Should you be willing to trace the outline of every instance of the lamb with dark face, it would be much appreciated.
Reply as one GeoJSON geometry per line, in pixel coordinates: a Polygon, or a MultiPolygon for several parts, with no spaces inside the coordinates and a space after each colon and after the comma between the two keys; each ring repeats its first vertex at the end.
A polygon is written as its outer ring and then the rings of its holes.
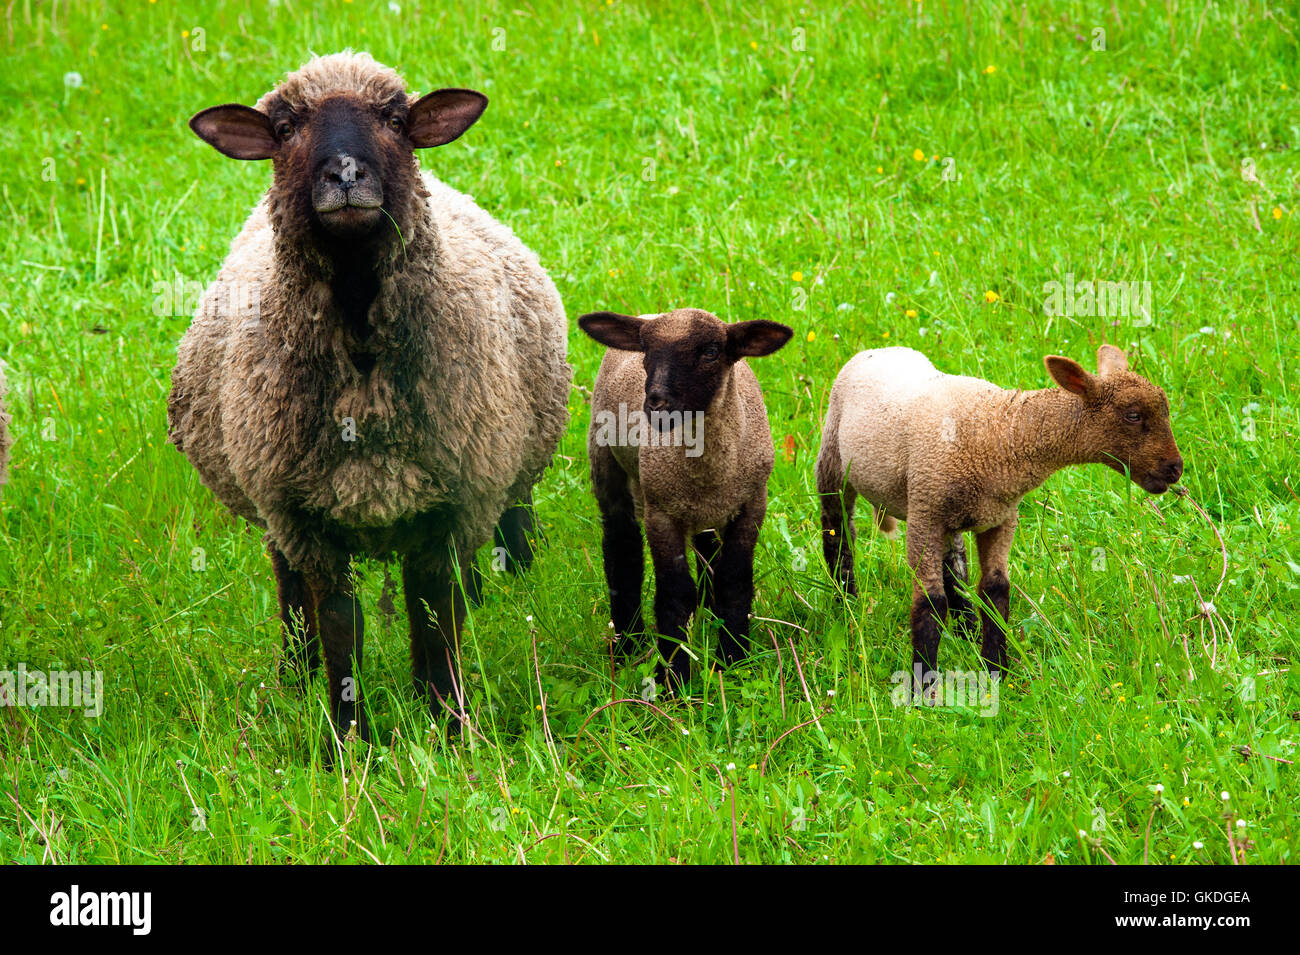
{"type": "Polygon", "coordinates": [[[565,360],[567,321],[556,289],[532,252],[470,199],[421,170],[414,151],[453,142],[480,117],[487,99],[477,92],[453,88],[413,97],[397,74],[364,54],[343,53],[313,59],[252,106],[226,105],[203,110],[191,120],[193,131],[228,157],[273,161],[273,184],[246,223],[180,346],[168,408],[171,438],[227,507],[265,529],[279,590],[287,674],[306,674],[323,654],[329,680],[330,711],[341,737],[353,726],[363,739],[369,730],[353,674],[362,657],[363,623],[349,573],[352,555],[400,556],[409,619],[414,683],[434,714],[460,712],[457,661],[466,605],[458,579],[473,580],[473,553],[496,534],[513,570],[530,562],[531,494],[565,427],[571,372],[565,360]]]}
{"type": "Polygon", "coordinates": [[[634,650],[642,630],[641,601],[644,561],[640,522],[644,522],[656,578],[655,613],[659,638],[660,676],[676,686],[689,677],[686,626],[694,609],[701,604],[720,619],[719,650],[724,662],[733,662],[747,653],[753,589],[753,552],[765,514],[767,482],[775,458],[762,392],[745,358],[768,355],[782,347],[793,335],[789,327],[765,320],[725,324],[705,310],[681,309],[662,315],[644,318],[605,312],[583,315],[578,324],[590,337],[607,346],[594,389],[588,443],[593,484],[603,523],[603,556],[619,653],[634,650]],[[687,562],[687,544],[696,554],[698,589],[687,562]]]}

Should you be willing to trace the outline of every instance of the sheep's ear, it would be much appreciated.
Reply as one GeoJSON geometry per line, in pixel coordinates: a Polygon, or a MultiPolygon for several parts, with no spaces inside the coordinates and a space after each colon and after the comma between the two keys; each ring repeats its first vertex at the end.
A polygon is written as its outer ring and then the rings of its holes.
{"type": "Polygon", "coordinates": [[[191,118],[189,126],[199,137],[225,155],[239,160],[260,160],[272,158],[279,149],[267,115],[250,107],[239,104],[228,104],[204,109],[191,118]]]}
{"type": "Polygon", "coordinates": [[[758,357],[768,355],[783,347],[793,336],[793,330],[785,325],[767,320],[753,320],[727,325],[727,340],[728,352],[733,358],[750,357],[758,357]]]}
{"type": "Polygon", "coordinates": [[[1066,357],[1052,355],[1044,359],[1048,372],[1061,388],[1069,392],[1086,397],[1091,394],[1096,380],[1078,362],[1066,357]]]}
{"type": "Polygon", "coordinates": [[[596,341],[611,348],[629,351],[642,351],[641,331],[645,320],[638,317],[609,312],[596,312],[581,316],[578,320],[579,327],[596,341]]]}
{"type": "Polygon", "coordinates": [[[462,89],[442,89],[425,94],[410,107],[408,119],[408,136],[415,148],[435,147],[454,141],[478,120],[488,105],[488,98],[477,91],[462,89]]]}
{"type": "Polygon", "coordinates": [[[1097,356],[1098,374],[1104,376],[1109,374],[1128,370],[1128,363],[1125,355],[1122,350],[1112,345],[1106,344],[1099,348],[1097,356]]]}

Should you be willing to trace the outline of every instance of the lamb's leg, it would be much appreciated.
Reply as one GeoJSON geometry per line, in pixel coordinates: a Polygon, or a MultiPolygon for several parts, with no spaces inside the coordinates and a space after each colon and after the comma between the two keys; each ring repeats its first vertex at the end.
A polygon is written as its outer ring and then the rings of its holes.
{"type": "Polygon", "coordinates": [[[725,664],[731,664],[747,655],[750,646],[749,621],[753,598],[753,560],[756,543],[766,510],[766,488],[745,505],[724,531],[722,549],[717,568],[718,604],[723,625],[720,635],[720,655],[725,664]]]}
{"type": "Polygon", "coordinates": [[[268,548],[277,584],[277,590],[283,633],[283,651],[278,667],[280,678],[303,686],[320,665],[320,651],[313,606],[302,574],[291,568],[284,554],[272,544],[268,548]]]}
{"type": "Polygon", "coordinates": [[[996,616],[982,608],[982,644],[981,655],[986,662],[990,673],[997,674],[1006,668],[1006,623],[1009,619],[1009,555],[1018,519],[1014,516],[1003,524],[980,533],[976,538],[981,574],[979,593],[981,600],[996,611],[996,616]]]}
{"type": "Polygon", "coordinates": [[[818,459],[816,471],[818,490],[821,504],[823,549],[826,562],[832,578],[841,585],[845,594],[852,597],[857,595],[854,567],[854,543],[855,539],[854,514],[857,492],[846,479],[838,457],[838,451],[834,451],[824,442],[822,451],[818,459]]]}
{"type": "Polygon", "coordinates": [[[717,615],[715,576],[722,544],[721,539],[715,530],[708,530],[694,536],[692,546],[696,556],[696,573],[699,595],[699,606],[717,615]]]}
{"type": "Polygon", "coordinates": [[[505,550],[505,567],[511,574],[519,575],[530,567],[536,555],[533,545],[534,525],[534,510],[531,488],[520,501],[510,506],[501,517],[494,531],[495,545],[505,550]]]}
{"type": "Polygon", "coordinates": [[[912,514],[907,523],[906,538],[908,562],[915,579],[911,613],[911,625],[913,648],[913,677],[920,690],[930,685],[936,670],[942,623],[946,615],[948,606],[943,577],[943,558],[946,550],[943,530],[937,522],[912,514]]]}
{"type": "Polygon", "coordinates": [[[645,513],[646,531],[655,572],[655,603],[656,627],[659,633],[658,650],[667,666],[659,665],[659,677],[670,689],[685,683],[690,674],[690,659],[684,645],[687,639],[687,625],[697,600],[697,590],[689,569],[686,553],[686,539],[684,531],[664,515],[647,508],[645,513]]]}
{"type": "Polygon", "coordinates": [[[958,532],[952,534],[943,562],[943,578],[949,613],[957,633],[968,639],[973,639],[978,629],[979,618],[973,604],[963,591],[968,583],[968,552],[964,533],[958,532]]]}
{"type": "MultiPolygon", "coordinates": [[[[423,552],[407,554],[403,560],[403,589],[410,626],[413,682],[416,693],[427,701],[432,715],[437,718],[446,707],[455,712],[459,707],[457,663],[459,652],[459,636],[466,612],[465,593],[456,580],[450,558],[423,552]]],[[[468,580],[472,558],[462,561],[462,580],[468,580]]]]}
{"type": "Polygon", "coordinates": [[[618,465],[608,448],[597,447],[592,450],[592,478],[603,527],[602,546],[604,569],[610,601],[611,618],[616,636],[616,653],[625,656],[635,651],[644,628],[641,601],[644,572],[644,544],[626,474],[618,465]]]}
{"type": "Polygon", "coordinates": [[[369,731],[359,686],[354,676],[354,670],[361,671],[363,657],[364,627],[361,605],[355,596],[345,563],[340,571],[327,576],[308,576],[307,580],[312,594],[316,621],[329,683],[330,714],[340,738],[344,738],[355,721],[357,735],[363,740],[369,741],[369,731]]]}

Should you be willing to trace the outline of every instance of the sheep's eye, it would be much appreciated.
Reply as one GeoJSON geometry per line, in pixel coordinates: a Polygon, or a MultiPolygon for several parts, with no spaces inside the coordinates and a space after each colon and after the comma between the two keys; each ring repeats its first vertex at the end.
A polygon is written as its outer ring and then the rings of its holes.
{"type": "Polygon", "coordinates": [[[394,115],[389,118],[388,123],[390,128],[397,132],[401,132],[404,128],[404,123],[401,117],[394,115]]]}
{"type": "Polygon", "coordinates": [[[1138,423],[1142,421],[1142,415],[1140,411],[1136,410],[1128,410],[1124,416],[1126,421],[1134,423],[1138,423]]]}
{"type": "Polygon", "coordinates": [[[701,358],[706,361],[711,361],[716,359],[720,353],[720,347],[715,344],[710,344],[701,351],[701,358]]]}
{"type": "Polygon", "coordinates": [[[286,140],[292,136],[294,132],[293,124],[286,120],[282,120],[277,124],[275,129],[277,137],[281,140],[286,140]]]}

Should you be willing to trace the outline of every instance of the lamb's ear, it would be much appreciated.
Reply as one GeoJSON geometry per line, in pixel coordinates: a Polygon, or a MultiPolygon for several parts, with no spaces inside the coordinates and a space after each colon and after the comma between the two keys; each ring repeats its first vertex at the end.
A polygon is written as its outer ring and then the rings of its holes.
{"type": "Polygon", "coordinates": [[[189,120],[190,128],[203,140],[225,155],[239,160],[260,160],[272,158],[280,147],[274,136],[269,119],[266,115],[250,107],[239,104],[227,104],[204,109],[189,120]]]}
{"type": "Polygon", "coordinates": [[[727,340],[728,352],[733,358],[765,356],[776,351],[785,345],[793,336],[793,330],[785,325],[769,320],[753,320],[727,325],[727,340]]]}
{"type": "Polygon", "coordinates": [[[488,105],[488,97],[476,91],[464,89],[442,89],[428,93],[411,105],[408,118],[408,137],[416,149],[439,146],[454,141],[478,120],[488,105]]]}
{"type": "Polygon", "coordinates": [[[1098,375],[1103,376],[1116,372],[1128,370],[1128,363],[1124,352],[1115,346],[1107,344],[1100,347],[1097,354],[1098,375]]]}
{"type": "Polygon", "coordinates": [[[1049,373],[1061,388],[1069,392],[1086,397],[1091,394],[1096,380],[1077,362],[1067,357],[1053,355],[1045,357],[1044,362],[1049,373]]]}
{"type": "Polygon", "coordinates": [[[579,327],[596,341],[611,348],[629,351],[642,351],[641,331],[645,320],[638,317],[609,312],[596,312],[581,316],[578,320],[579,327]]]}

